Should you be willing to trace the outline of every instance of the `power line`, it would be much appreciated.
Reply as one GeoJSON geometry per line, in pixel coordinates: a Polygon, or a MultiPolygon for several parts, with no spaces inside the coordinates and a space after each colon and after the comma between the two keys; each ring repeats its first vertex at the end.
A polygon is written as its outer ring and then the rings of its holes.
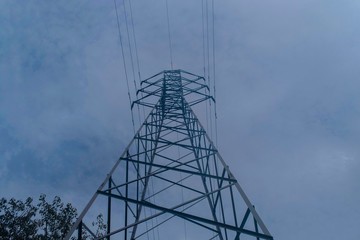
{"type": "MultiPolygon", "coordinates": [[[[141,72],[140,68],[139,59],[137,43],[135,31],[135,29],[133,17],[133,11],[132,9],[131,0],[128,0],[129,4],[130,11],[130,15],[132,28],[133,37],[134,41],[135,53],[137,66],[138,72],[139,84],[141,84],[141,72]]],[[[145,120],[145,113],[144,106],[142,106],[143,117],[145,120]]],[[[143,92],[141,92],[141,97],[143,97],[143,92]]]]}
{"type": "Polygon", "coordinates": [[[169,1],[165,0],[166,6],[167,20],[168,34],[169,42],[170,58],[170,62],[171,68],[173,71],[173,64],[172,47],[171,37],[170,26],[169,13],[168,2],[169,1]]]}
{"type": "MultiPolygon", "coordinates": [[[[202,40],[203,58],[203,75],[205,79],[207,79],[206,74],[206,62],[205,45],[205,25],[204,20],[205,16],[204,11],[204,0],[202,0],[201,3],[202,21],[202,40]]],[[[206,108],[206,125],[207,129],[209,129],[209,125],[208,108],[208,103],[205,104],[206,108]]],[[[207,87],[205,90],[207,95],[208,93],[209,95],[207,87]]]]}
{"type": "Polygon", "coordinates": [[[131,108],[132,101],[131,100],[130,90],[128,77],[126,64],[124,50],[123,43],[121,35],[121,30],[120,25],[118,12],[117,7],[116,0],[114,0],[114,4],[116,13],[117,23],[119,38],[120,43],[121,47],[121,51],[123,60],[124,69],[126,81],[128,93],[129,103],[130,103],[130,107],[132,122],[134,133],[135,135],[135,126],[133,112],[131,108]]]}
{"type": "Polygon", "coordinates": [[[212,38],[213,62],[213,78],[214,98],[215,100],[214,105],[215,123],[215,142],[217,146],[218,144],[218,140],[217,121],[217,114],[216,99],[217,101],[216,94],[216,66],[215,47],[215,19],[214,0],[212,0],[212,38]]]}
{"type": "Polygon", "coordinates": [[[127,13],[125,5],[125,0],[123,2],[123,6],[125,22],[127,36],[129,51],[130,55],[131,65],[133,76],[133,80],[135,88],[136,92],[137,90],[137,85],[135,79],[135,72],[133,60],[133,57],[131,44],[129,31],[128,22],[127,13]]]}
{"type": "MultiPolygon", "coordinates": [[[[133,77],[133,81],[135,89],[135,94],[137,91],[138,87],[137,87],[135,71],[134,64],[132,49],[131,43],[129,30],[127,13],[125,4],[125,0],[123,2],[123,8],[125,20],[126,31],[127,35],[128,45],[129,49],[131,66],[133,77]]],[[[139,105],[137,105],[139,122],[139,126],[140,126],[142,122],[141,120],[140,109],[139,105]]]]}
{"type": "Polygon", "coordinates": [[[128,0],[129,2],[130,14],[132,29],[133,36],[135,49],[136,62],[137,62],[138,73],[139,81],[141,81],[140,65],[139,62],[138,51],[136,37],[134,23],[133,18],[133,14],[131,2],[132,1],[128,0]]]}
{"type": "MultiPolygon", "coordinates": [[[[206,39],[207,45],[206,43],[207,51],[207,63],[208,69],[207,67],[208,81],[209,92],[211,96],[211,85],[210,66],[210,45],[209,26],[209,11],[208,0],[206,0],[205,4],[206,10],[206,39]]],[[[210,120],[210,135],[212,138],[213,134],[213,127],[212,112],[212,108],[211,99],[209,102],[210,107],[209,108],[210,114],[209,112],[210,120]]]]}
{"type": "Polygon", "coordinates": [[[204,15],[204,0],[201,1],[202,7],[201,5],[202,17],[202,40],[203,56],[203,72],[205,78],[206,76],[206,65],[205,61],[206,63],[205,52],[205,32],[204,28],[205,30],[204,15]]]}

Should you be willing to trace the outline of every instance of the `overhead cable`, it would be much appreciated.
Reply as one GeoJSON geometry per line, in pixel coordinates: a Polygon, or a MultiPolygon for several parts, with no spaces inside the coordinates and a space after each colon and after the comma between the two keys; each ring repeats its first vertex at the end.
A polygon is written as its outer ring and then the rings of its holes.
{"type": "MultiPolygon", "coordinates": [[[[131,43],[129,30],[127,13],[125,4],[125,0],[123,2],[123,7],[125,22],[127,36],[129,52],[130,54],[130,58],[132,73],[133,77],[133,81],[135,89],[135,93],[137,93],[138,89],[136,81],[136,78],[134,64],[133,56],[131,43]]],[[[142,122],[140,112],[140,107],[141,106],[137,105],[138,112],[139,126],[143,123],[142,122]]]]}
{"type": "Polygon", "coordinates": [[[116,0],[114,0],[115,11],[116,13],[117,23],[119,38],[120,43],[121,47],[121,51],[123,60],[124,69],[126,81],[128,93],[128,95],[130,106],[131,115],[133,128],[134,133],[135,135],[135,126],[133,112],[131,108],[132,101],[131,99],[129,83],[127,70],[125,58],[123,43],[121,34],[121,30],[120,25],[118,11],[117,7],[116,0]]]}
{"type": "MultiPolygon", "coordinates": [[[[141,83],[141,72],[139,60],[138,50],[136,37],[135,30],[134,22],[133,13],[131,2],[131,0],[127,0],[129,1],[130,14],[132,29],[133,37],[134,41],[135,53],[137,66],[138,72],[138,76],[139,86],[141,83]]],[[[146,118],[145,113],[144,106],[142,106],[143,118],[144,119],[146,118]]],[[[143,92],[141,92],[141,97],[143,97],[143,92]]]]}
{"type": "MultiPolygon", "coordinates": [[[[208,0],[206,0],[205,4],[206,10],[206,29],[207,51],[207,69],[208,79],[209,95],[211,95],[211,81],[210,62],[210,43],[209,24],[209,11],[208,0]]],[[[210,126],[210,133],[211,139],[213,136],[213,129],[212,110],[212,104],[210,99],[209,103],[210,107],[209,106],[210,126]]]]}
{"type": "MultiPolygon", "coordinates": [[[[204,0],[202,0],[201,3],[201,9],[202,15],[201,13],[202,19],[202,46],[203,52],[203,76],[206,80],[207,79],[206,74],[206,59],[205,42],[205,22],[204,17],[205,19],[204,8],[204,0]]],[[[206,128],[209,129],[209,124],[208,107],[208,103],[205,104],[206,108],[206,128]]],[[[207,88],[205,88],[205,93],[208,95],[210,95],[207,88]]]]}
{"type": "Polygon", "coordinates": [[[217,106],[216,99],[217,101],[216,94],[216,63],[215,44],[215,19],[214,0],[212,0],[212,41],[213,59],[213,92],[215,101],[214,104],[215,123],[215,142],[217,146],[218,144],[218,139],[217,122],[217,109],[216,104],[217,106]]]}
{"type": "Polygon", "coordinates": [[[170,56],[170,62],[171,68],[173,71],[173,61],[172,48],[171,35],[170,28],[169,11],[168,4],[168,0],[165,0],[166,6],[167,23],[168,33],[169,44],[170,56]]]}

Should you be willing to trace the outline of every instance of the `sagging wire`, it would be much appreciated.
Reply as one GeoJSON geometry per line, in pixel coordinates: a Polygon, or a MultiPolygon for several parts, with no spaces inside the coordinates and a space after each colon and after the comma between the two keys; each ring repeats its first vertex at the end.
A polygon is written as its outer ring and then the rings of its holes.
{"type": "Polygon", "coordinates": [[[218,146],[217,114],[216,97],[216,68],[215,33],[215,7],[214,0],[211,0],[211,7],[209,1],[210,0],[201,1],[202,7],[202,35],[203,57],[203,68],[204,76],[207,80],[207,84],[209,88],[209,90],[206,89],[206,94],[213,95],[215,100],[213,105],[210,99],[206,105],[206,121],[207,128],[209,132],[210,137],[213,138],[213,131],[215,134],[215,145],[218,146]],[[213,114],[215,119],[213,122],[213,114]]]}
{"type": "Polygon", "coordinates": [[[133,112],[131,108],[132,101],[131,99],[129,82],[127,70],[125,58],[124,49],[121,33],[121,29],[120,24],[119,17],[116,0],[114,0],[114,4],[115,8],[117,23],[118,31],[120,44],[121,46],[121,50],[123,62],[125,75],[127,87],[130,106],[131,115],[133,128],[134,134],[134,136],[136,132],[135,128],[134,117],[133,112]]]}
{"type": "Polygon", "coordinates": [[[216,99],[217,101],[216,94],[216,63],[215,44],[215,11],[214,0],[212,0],[212,38],[213,62],[213,89],[215,102],[214,103],[215,124],[215,140],[216,148],[218,145],[218,139],[217,120],[217,108],[216,99]]]}
{"type": "Polygon", "coordinates": [[[170,56],[170,60],[171,70],[173,70],[173,61],[172,48],[171,35],[170,28],[169,11],[168,4],[168,0],[165,0],[166,6],[166,10],[167,22],[168,34],[169,44],[170,56]]]}
{"type": "MultiPolygon", "coordinates": [[[[134,64],[132,48],[131,43],[129,31],[128,20],[126,8],[125,3],[126,1],[124,0],[123,3],[123,7],[125,22],[127,36],[129,52],[130,54],[130,58],[132,73],[133,77],[133,81],[135,89],[136,94],[138,90],[138,89],[135,77],[136,79],[134,64]]],[[[142,122],[140,112],[140,108],[139,104],[136,104],[137,106],[139,122],[139,125],[140,127],[142,122]]]]}
{"type": "MultiPolygon", "coordinates": [[[[206,59],[205,42],[205,25],[204,20],[205,16],[204,11],[204,0],[202,0],[201,3],[202,21],[202,40],[203,58],[203,75],[206,80],[206,59]]],[[[206,128],[209,129],[209,124],[208,107],[208,103],[205,104],[206,108],[206,128]]],[[[210,95],[207,88],[205,88],[205,93],[206,95],[210,95]]]]}
{"type": "MultiPolygon", "coordinates": [[[[209,27],[209,11],[208,0],[206,0],[205,4],[206,10],[206,35],[207,45],[207,63],[208,69],[207,67],[208,81],[209,93],[211,96],[211,88],[210,63],[210,46],[209,27]]],[[[210,136],[212,139],[213,135],[213,129],[212,110],[212,104],[210,99],[209,103],[210,107],[209,106],[210,112],[209,110],[210,122],[210,136]]]]}
{"type": "MultiPolygon", "coordinates": [[[[141,84],[141,72],[140,68],[139,57],[137,43],[135,31],[134,20],[133,16],[133,12],[131,2],[131,0],[127,0],[129,1],[130,14],[132,29],[133,37],[134,41],[135,53],[137,66],[138,72],[139,84],[141,84]]],[[[145,112],[145,108],[142,104],[143,119],[147,118],[146,117],[145,112]]],[[[143,92],[141,92],[141,97],[143,97],[143,92]]]]}

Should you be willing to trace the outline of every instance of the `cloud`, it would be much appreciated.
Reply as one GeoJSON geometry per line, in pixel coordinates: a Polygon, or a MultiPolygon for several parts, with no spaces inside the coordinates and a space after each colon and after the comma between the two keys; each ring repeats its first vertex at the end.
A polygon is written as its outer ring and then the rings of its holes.
{"type": "MultiPolygon", "coordinates": [[[[124,84],[118,80],[121,73],[115,65],[119,65],[118,56],[110,49],[104,50],[104,44],[113,43],[116,48],[117,38],[116,32],[99,26],[99,20],[92,17],[94,10],[106,17],[114,10],[100,3],[92,6],[81,3],[73,3],[69,5],[43,3],[35,4],[29,1],[25,4],[18,2],[3,2],[1,15],[4,25],[0,34],[2,41],[0,65],[2,80],[0,84],[0,117],[2,133],[0,140],[3,147],[1,152],[3,163],[1,172],[2,178],[8,181],[32,181],[65,190],[73,182],[77,183],[81,178],[85,182],[97,174],[96,170],[102,169],[104,176],[120,152],[119,148],[125,144],[121,137],[129,126],[129,118],[125,116],[124,124],[120,124],[121,111],[113,111],[114,107],[129,106],[120,90],[124,88],[124,84]],[[107,42],[97,43],[104,38],[101,33],[106,34],[107,42]],[[97,56],[102,62],[95,61],[97,56]],[[87,60],[91,57],[92,61],[87,60]]],[[[4,192],[12,193],[9,184],[5,182],[4,192]]]]}
{"type": "MultiPolygon", "coordinates": [[[[340,228],[345,239],[357,239],[360,233],[355,225],[360,221],[357,203],[360,199],[359,188],[359,163],[360,121],[358,66],[360,51],[358,40],[359,4],[353,1],[276,1],[230,1],[222,3],[216,1],[216,74],[219,144],[221,153],[256,206],[268,227],[277,239],[332,238],[340,228]]],[[[99,184],[133,134],[114,9],[112,1],[91,2],[1,1],[0,6],[0,160],[0,172],[2,195],[9,197],[16,195],[20,197],[45,192],[74,200],[80,209],[99,184]]],[[[170,67],[168,39],[164,2],[132,1],[142,78],[170,67]]],[[[203,73],[201,16],[201,3],[190,1],[169,1],[170,19],[175,68],[182,68],[199,75],[203,73]]],[[[134,87],[122,5],[118,3],[132,98],[134,98],[134,87]]]]}

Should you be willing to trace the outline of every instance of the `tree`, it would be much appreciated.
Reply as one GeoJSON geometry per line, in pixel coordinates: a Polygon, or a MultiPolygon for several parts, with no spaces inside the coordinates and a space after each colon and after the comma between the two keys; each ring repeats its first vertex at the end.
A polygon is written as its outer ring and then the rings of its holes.
{"type": "Polygon", "coordinates": [[[45,195],[40,195],[38,206],[40,217],[38,221],[39,230],[43,230],[43,233],[39,234],[40,239],[63,239],[68,231],[69,231],[77,215],[77,211],[69,202],[65,207],[63,202],[62,204],[60,197],[56,196],[52,202],[53,203],[47,203],[45,195]]]}
{"type": "Polygon", "coordinates": [[[8,201],[4,198],[0,199],[0,239],[35,239],[37,232],[38,223],[35,219],[37,208],[32,205],[32,198],[28,197],[25,202],[20,201],[13,198],[8,201]]]}
{"type": "MultiPolygon", "coordinates": [[[[54,240],[63,239],[75,221],[77,216],[77,210],[70,203],[64,204],[58,196],[54,197],[53,202],[46,202],[46,195],[42,194],[39,199],[39,201],[35,206],[33,203],[33,199],[29,197],[24,202],[20,200],[16,200],[12,197],[9,201],[4,198],[0,198],[0,240],[23,240],[27,239],[42,240],[54,240]]],[[[100,213],[92,225],[97,229],[95,233],[97,237],[105,235],[106,230],[106,225],[104,222],[103,217],[100,213]]],[[[95,239],[84,231],[83,234],[83,239],[95,239]]]]}

